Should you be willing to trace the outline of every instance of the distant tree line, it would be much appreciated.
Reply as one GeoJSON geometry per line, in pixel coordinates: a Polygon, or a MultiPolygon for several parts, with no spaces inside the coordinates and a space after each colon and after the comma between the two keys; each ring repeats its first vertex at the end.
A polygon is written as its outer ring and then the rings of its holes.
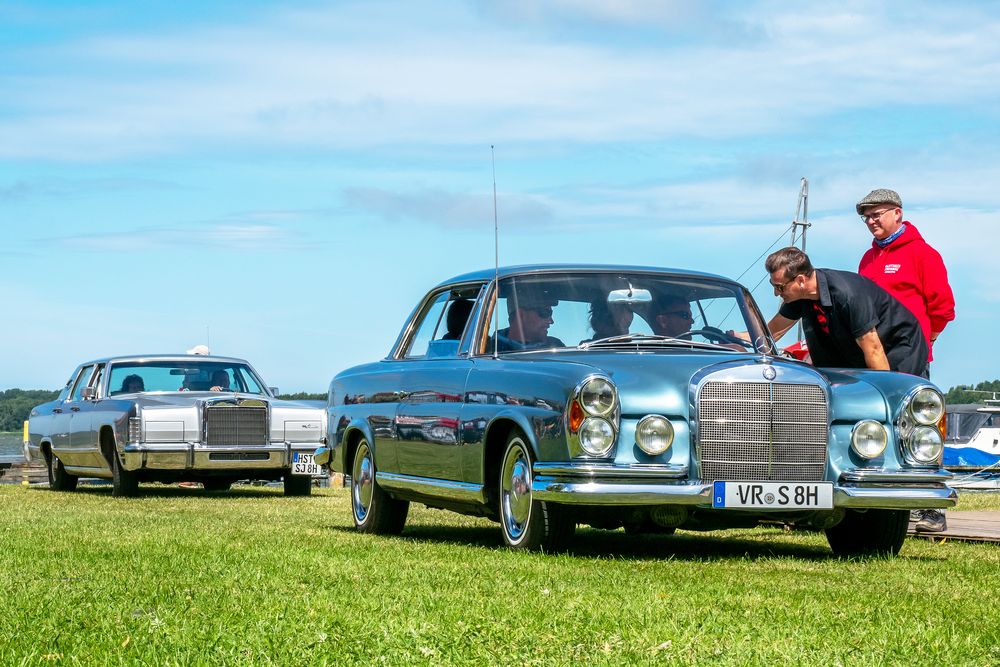
{"type": "Polygon", "coordinates": [[[31,408],[39,404],[53,400],[58,396],[58,391],[10,389],[5,391],[0,391],[0,431],[9,432],[21,432],[24,421],[28,418],[31,408]]]}
{"type": "Polygon", "coordinates": [[[1000,380],[980,382],[974,386],[970,385],[960,385],[950,388],[946,394],[945,399],[948,404],[977,403],[982,403],[987,399],[996,398],[1000,399],[1000,380]]]}

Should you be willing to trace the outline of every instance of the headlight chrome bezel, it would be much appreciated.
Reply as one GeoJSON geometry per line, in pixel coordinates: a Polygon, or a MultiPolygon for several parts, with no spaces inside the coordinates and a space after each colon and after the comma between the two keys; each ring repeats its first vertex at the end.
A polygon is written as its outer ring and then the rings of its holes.
{"type": "MultiPolygon", "coordinates": [[[[637,423],[635,431],[635,441],[640,450],[646,454],[652,456],[658,456],[667,452],[671,449],[675,434],[675,429],[669,419],[661,415],[652,414],[644,417],[637,423]],[[644,436],[644,432],[657,428],[657,426],[665,427],[666,435],[666,444],[661,447],[653,447],[648,444],[648,438],[644,436]]],[[[647,437],[658,437],[655,435],[651,435],[647,437]]]]}
{"type": "Polygon", "coordinates": [[[943,426],[946,415],[944,397],[936,387],[923,385],[912,390],[906,397],[896,421],[896,434],[904,461],[909,465],[925,467],[939,467],[943,458],[944,440],[943,426]],[[918,401],[924,404],[932,403],[936,406],[932,413],[919,412],[914,406],[918,401]],[[934,456],[928,457],[921,453],[928,444],[933,448],[934,456]]]}
{"type": "Polygon", "coordinates": [[[602,458],[607,456],[613,448],[617,434],[616,430],[608,420],[600,417],[586,417],[581,425],[579,434],[580,446],[584,453],[591,457],[602,458]],[[604,437],[604,443],[596,448],[591,445],[591,438],[599,435],[604,437]]]}
{"type": "Polygon", "coordinates": [[[613,454],[620,430],[620,418],[621,406],[616,386],[606,375],[594,374],[586,377],[574,388],[565,411],[565,423],[570,455],[575,458],[595,459],[608,457],[613,454]],[[590,421],[599,419],[612,429],[610,442],[607,446],[598,448],[589,445],[585,447],[583,441],[585,424],[589,428],[604,428],[590,421]],[[584,403],[585,392],[610,395],[610,402],[605,401],[603,405],[592,400],[589,405],[584,403]]]}
{"type": "Polygon", "coordinates": [[[930,387],[922,387],[913,393],[909,400],[907,407],[908,413],[917,424],[924,426],[935,426],[945,414],[945,404],[944,399],[940,392],[930,387]],[[933,412],[927,415],[920,411],[925,407],[929,407],[933,412]]]}
{"type": "Polygon", "coordinates": [[[888,431],[883,423],[873,420],[862,420],[857,423],[852,430],[851,437],[851,449],[859,456],[867,460],[871,460],[883,455],[888,444],[889,436],[888,431]],[[874,450],[863,450],[860,444],[860,438],[865,437],[871,436],[881,435],[881,446],[874,450]]]}

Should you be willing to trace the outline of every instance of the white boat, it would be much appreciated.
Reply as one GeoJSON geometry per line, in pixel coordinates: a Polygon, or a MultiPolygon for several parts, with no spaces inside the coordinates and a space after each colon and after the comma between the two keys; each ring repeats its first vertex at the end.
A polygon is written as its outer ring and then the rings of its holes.
{"type": "Polygon", "coordinates": [[[977,404],[964,404],[948,405],[947,427],[943,466],[957,475],[948,485],[958,488],[975,489],[1000,489],[1000,400],[987,400],[985,405],[977,404]]]}

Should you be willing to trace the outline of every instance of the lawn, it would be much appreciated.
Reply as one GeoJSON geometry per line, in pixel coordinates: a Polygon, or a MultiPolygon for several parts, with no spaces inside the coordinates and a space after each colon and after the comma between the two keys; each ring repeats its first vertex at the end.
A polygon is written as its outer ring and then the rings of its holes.
{"type": "MultiPolygon", "coordinates": [[[[357,535],[351,527],[348,491],[336,487],[309,498],[287,498],[268,488],[245,488],[220,496],[174,487],[146,486],[138,499],[114,499],[108,487],[86,487],[73,494],[13,486],[0,488],[0,561],[5,580],[0,593],[0,665],[215,664],[248,665],[403,664],[533,665],[538,664],[1000,664],[1000,606],[995,603],[1000,574],[1000,545],[907,540],[898,559],[842,560],[833,557],[821,533],[786,532],[777,528],[646,537],[581,528],[570,553],[555,555],[516,553],[501,548],[498,527],[490,522],[414,507],[402,538],[357,535]]],[[[967,494],[966,509],[1000,509],[998,495],[967,494]]]]}

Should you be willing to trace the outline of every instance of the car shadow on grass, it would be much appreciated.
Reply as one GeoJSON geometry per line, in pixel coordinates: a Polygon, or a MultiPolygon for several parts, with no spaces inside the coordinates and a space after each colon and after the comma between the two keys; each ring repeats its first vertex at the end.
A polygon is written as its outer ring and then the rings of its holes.
{"type": "MultiPolygon", "coordinates": [[[[825,545],[795,543],[793,536],[801,533],[785,531],[779,528],[744,529],[714,532],[680,531],[671,535],[629,535],[620,530],[614,531],[585,528],[578,528],[574,537],[560,553],[581,558],[612,558],[640,561],[661,560],[666,559],[692,561],[723,559],[764,560],[787,558],[809,561],[834,561],[838,560],[883,561],[883,557],[841,559],[825,545]]],[[[407,525],[400,537],[362,536],[367,539],[407,540],[430,543],[446,543],[475,548],[504,549],[499,527],[427,526],[429,525],[407,525]]],[[[937,560],[926,556],[910,555],[904,552],[897,557],[909,560],[937,560]]],[[[346,532],[355,532],[354,527],[330,525],[330,529],[346,532]]]]}
{"type": "MultiPolygon", "coordinates": [[[[268,497],[277,498],[284,497],[280,488],[271,488],[264,486],[238,486],[226,491],[208,491],[201,487],[189,488],[172,485],[149,484],[140,486],[137,493],[130,498],[170,498],[174,499],[186,497],[197,498],[254,498],[268,497]]],[[[102,496],[112,496],[112,485],[89,484],[77,487],[74,493],[102,496]]]]}

